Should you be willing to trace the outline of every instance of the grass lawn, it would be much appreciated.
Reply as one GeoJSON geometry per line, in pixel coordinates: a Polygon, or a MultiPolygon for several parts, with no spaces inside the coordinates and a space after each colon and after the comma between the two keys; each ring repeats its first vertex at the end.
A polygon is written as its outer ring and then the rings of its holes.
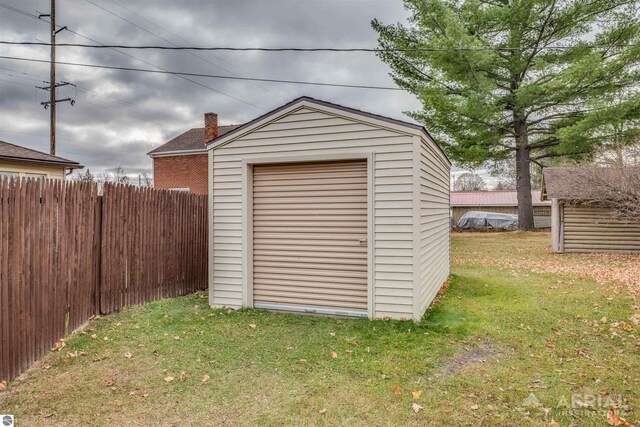
{"type": "Polygon", "coordinates": [[[608,406],[620,405],[616,412],[631,422],[640,424],[640,309],[632,291],[583,272],[580,266],[594,258],[587,256],[559,256],[548,253],[548,233],[515,233],[501,234],[453,234],[453,277],[444,299],[428,311],[422,322],[353,320],[270,313],[257,310],[226,311],[208,309],[206,293],[135,307],[91,322],[88,329],[69,338],[62,350],[53,352],[0,395],[0,413],[15,413],[17,425],[340,425],[549,425],[553,419],[563,426],[606,425],[608,406]],[[578,273],[546,267],[556,259],[565,266],[578,265],[578,273]]]}

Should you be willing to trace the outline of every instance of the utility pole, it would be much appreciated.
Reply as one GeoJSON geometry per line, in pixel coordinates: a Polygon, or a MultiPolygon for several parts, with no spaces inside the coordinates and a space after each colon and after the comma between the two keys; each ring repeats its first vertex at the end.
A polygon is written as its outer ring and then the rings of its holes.
{"type": "Polygon", "coordinates": [[[50,154],[55,156],[56,150],[56,78],[55,55],[56,32],[55,13],[56,0],[51,0],[50,13],[50,47],[51,51],[50,68],[50,144],[50,154]]]}
{"type": "Polygon", "coordinates": [[[41,102],[45,109],[50,108],[50,155],[56,155],[56,104],[59,102],[70,102],[73,106],[76,101],[70,98],[60,99],[56,99],[56,88],[62,86],[70,85],[75,86],[68,82],[56,83],[56,37],[57,33],[68,28],[65,26],[58,30],[56,27],[55,15],[56,17],[56,0],[51,0],[50,7],[50,14],[40,14],[37,18],[50,17],[50,79],[48,87],[38,87],[39,89],[50,90],[49,102],[41,102]]]}

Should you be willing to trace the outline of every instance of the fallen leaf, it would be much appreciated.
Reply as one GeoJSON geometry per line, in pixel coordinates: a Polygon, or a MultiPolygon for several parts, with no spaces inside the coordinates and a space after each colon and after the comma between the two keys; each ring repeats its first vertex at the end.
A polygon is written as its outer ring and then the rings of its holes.
{"type": "Polygon", "coordinates": [[[115,385],[116,382],[115,379],[111,379],[109,380],[104,384],[108,387],[111,387],[115,385]]]}
{"type": "Polygon", "coordinates": [[[255,324],[249,324],[249,327],[252,329],[256,329],[257,325],[255,324]]]}
{"type": "Polygon", "coordinates": [[[201,381],[202,383],[206,383],[209,379],[210,378],[209,375],[206,374],[202,377],[201,381]]]}
{"type": "Polygon", "coordinates": [[[349,349],[348,350],[347,348],[346,353],[351,354],[353,353],[353,351],[349,349]]]}
{"type": "Polygon", "coordinates": [[[332,358],[338,358],[338,354],[334,351],[332,353],[332,358]]]}
{"type": "Polygon", "coordinates": [[[186,372],[182,371],[184,372],[181,372],[179,379],[181,382],[185,381],[187,376],[186,372]]]}
{"type": "Polygon", "coordinates": [[[293,345],[292,347],[289,343],[286,348],[287,350],[291,350],[293,349],[293,345]]]}
{"type": "Polygon", "coordinates": [[[109,339],[106,335],[103,339],[104,341],[108,341],[109,339]]]}
{"type": "Polygon", "coordinates": [[[145,393],[141,395],[145,398],[149,396],[149,393],[145,393]]]}
{"type": "Polygon", "coordinates": [[[6,380],[2,380],[1,382],[0,380],[0,392],[5,391],[7,388],[7,382],[6,380]]]}
{"type": "Polygon", "coordinates": [[[171,382],[175,380],[175,377],[171,376],[166,376],[164,379],[164,381],[168,383],[171,382]]]}
{"type": "Polygon", "coordinates": [[[548,427],[560,427],[559,423],[558,423],[554,420],[552,420],[548,425],[548,427]]]}
{"type": "Polygon", "coordinates": [[[393,392],[396,394],[400,394],[401,393],[399,388],[398,386],[394,386],[393,388],[393,392]]]}
{"type": "Polygon", "coordinates": [[[124,354],[124,357],[128,359],[132,358],[133,354],[130,352],[128,352],[124,354]]]}
{"type": "Polygon", "coordinates": [[[174,340],[180,340],[181,339],[180,336],[174,336],[174,338],[173,336],[174,340]]]}
{"type": "Polygon", "coordinates": [[[412,410],[416,413],[418,413],[422,408],[423,410],[423,406],[420,405],[414,402],[413,404],[412,402],[412,410]]]}
{"type": "Polygon", "coordinates": [[[298,361],[302,364],[307,364],[307,360],[305,359],[301,359],[298,361]]]}
{"type": "Polygon", "coordinates": [[[617,415],[614,410],[615,409],[611,408],[608,413],[607,416],[607,422],[609,425],[616,426],[633,427],[633,425],[629,423],[623,418],[617,415]]]}
{"type": "Polygon", "coordinates": [[[422,391],[418,390],[413,390],[412,393],[414,399],[419,399],[421,397],[422,391]]]}
{"type": "Polygon", "coordinates": [[[476,410],[480,409],[479,408],[479,405],[475,404],[473,405],[471,405],[470,408],[475,411],[476,410]]]}
{"type": "Polygon", "coordinates": [[[337,335],[335,334],[337,333],[333,332],[328,333],[330,334],[330,336],[334,337],[337,335]]]}
{"type": "Polygon", "coordinates": [[[52,351],[59,351],[66,346],[64,339],[60,339],[60,340],[56,342],[54,346],[51,350],[52,351]]]}
{"type": "Polygon", "coordinates": [[[326,414],[327,413],[327,409],[325,408],[322,409],[318,412],[322,415],[326,414]]]}
{"type": "Polygon", "coordinates": [[[91,337],[92,339],[96,339],[97,338],[97,334],[92,334],[91,337]]]}

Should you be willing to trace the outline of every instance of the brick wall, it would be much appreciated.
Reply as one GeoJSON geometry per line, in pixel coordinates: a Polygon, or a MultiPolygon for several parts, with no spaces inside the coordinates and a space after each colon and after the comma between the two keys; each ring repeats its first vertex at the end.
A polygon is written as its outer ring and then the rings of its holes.
{"type": "Polygon", "coordinates": [[[154,187],[157,189],[182,188],[189,188],[189,192],[205,194],[208,194],[208,158],[207,154],[198,154],[196,155],[188,155],[164,157],[157,157],[153,159],[154,163],[154,187]]]}

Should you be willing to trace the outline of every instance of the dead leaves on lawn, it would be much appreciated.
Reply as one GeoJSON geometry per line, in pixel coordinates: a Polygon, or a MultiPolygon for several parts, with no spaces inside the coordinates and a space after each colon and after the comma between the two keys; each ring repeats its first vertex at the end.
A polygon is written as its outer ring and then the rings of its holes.
{"type": "Polygon", "coordinates": [[[0,392],[6,391],[8,386],[8,385],[6,380],[2,380],[1,382],[0,380],[0,392]]]}
{"type": "Polygon", "coordinates": [[[628,423],[625,419],[621,417],[616,414],[613,408],[611,409],[610,409],[607,415],[607,423],[612,426],[634,427],[632,424],[628,423]]]}
{"type": "Polygon", "coordinates": [[[65,341],[64,339],[60,339],[60,340],[56,342],[54,346],[51,350],[52,351],[61,351],[66,345],[65,341]]]}

